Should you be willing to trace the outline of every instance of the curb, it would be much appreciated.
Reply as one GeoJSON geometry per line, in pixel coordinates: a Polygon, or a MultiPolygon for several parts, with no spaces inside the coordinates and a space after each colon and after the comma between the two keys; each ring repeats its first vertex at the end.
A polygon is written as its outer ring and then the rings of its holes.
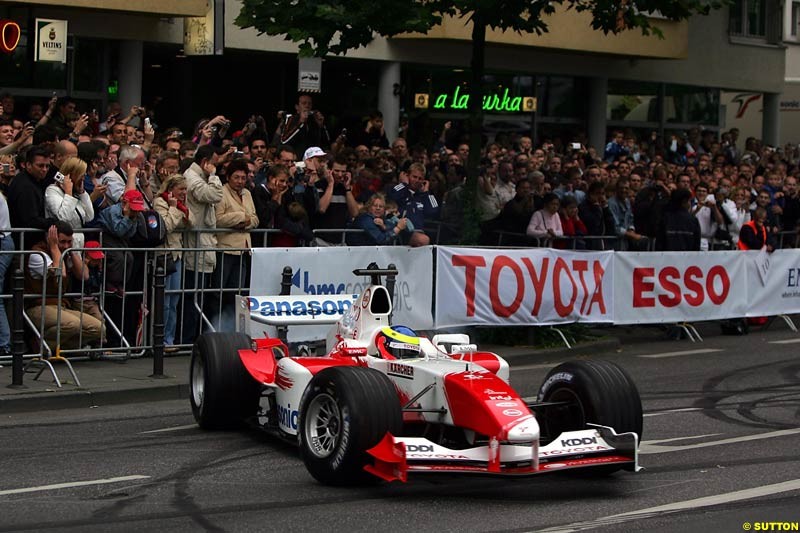
{"type": "Polygon", "coordinates": [[[137,388],[121,389],[113,389],[109,388],[90,390],[54,391],[50,393],[34,392],[30,394],[22,393],[14,397],[0,398],[0,416],[8,414],[50,410],[93,408],[94,407],[160,401],[189,399],[190,388],[188,383],[172,384],[160,386],[152,386],[137,388]]]}
{"type": "Polygon", "coordinates": [[[611,337],[582,343],[572,348],[560,347],[555,348],[537,349],[531,347],[529,351],[521,353],[502,356],[509,364],[513,371],[514,365],[522,365],[536,363],[542,363],[550,361],[554,359],[573,359],[605,354],[619,349],[622,344],[619,338],[615,337],[611,337]]]}

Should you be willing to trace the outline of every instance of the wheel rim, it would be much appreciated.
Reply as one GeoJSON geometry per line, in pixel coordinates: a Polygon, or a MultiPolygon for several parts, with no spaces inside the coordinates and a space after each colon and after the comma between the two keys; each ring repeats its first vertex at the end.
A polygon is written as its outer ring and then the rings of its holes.
{"type": "Polygon", "coordinates": [[[192,362],[192,373],[191,382],[192,396],[195,406],[199,408],[202,406],[204,395],[204,384],[205,380],[204,363],[203,358],[199,356],[194,356],[192,362]]]}
{"type": "Polygon", "coordinates": [[[586,422],[586,414],[583,403],[578,395],[572,390],[568,388],[560,388],[553,391],[545,401],[552,402],[565,402],[566,405],[551,408],[545,411],[544,424],[549,439],[554,439],[563,432],[584,429],[586,422]]]}
{"type": "Polygon", "coordinates": [[[324,458],[332,454],[338,443],[342,427],[341,412],[334,398],[328,394],[320,394],[311,401],[308,407],[304,425],[304,439],[307,444],[307,448],[315,457],[324,458]]]}

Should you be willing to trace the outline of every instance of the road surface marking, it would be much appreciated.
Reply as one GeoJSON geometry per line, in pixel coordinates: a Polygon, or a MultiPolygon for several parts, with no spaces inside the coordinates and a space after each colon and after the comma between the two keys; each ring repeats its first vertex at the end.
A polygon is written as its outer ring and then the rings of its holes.
{"type": "Polygon", "coordinates": [[[797,338],[793,339],[775,341],[769,341],[769,344],[789,344],[800,343],[800,338],[797,338]]]}
{"type": "Polygon", "coordinates": [[[179,426],[173,427],[165,428],[141,432],[138,434],[148,434],[168,432],[175,431],[183,430],[193,428],[198,428],[197,424],[190,424],[188,425],[179,426]]]}
{"type": "Polygon", "coordinates": [[[663,358],[679,356],[711,353],[723,351],[722,349],[714,349],[709,348],[705,349],[700,349],[690,350],[671,352],[660,353],[654,354],[647,354],[639,355],[636,357],[643,358],[663,358]]]}
{"type": "Polygon", "coordinates": [[[704,409],[702,408],[689,407],[691,408],[684,408],[648,413],[643,414],[643,417],[648,417],[665,415],[684,412],[701,411],[704,409]]]}
{"type": "Polygon", "coordinates": [[[514,365],[509,368],[512,370],[523,370],[540,369],[544,369],[551,368],[561,363],[559,362],[552,363],[535,364],[525,365],[519,365],[521,366],[514,365]]]}
{"type": "Polygon", "coordinates": [[[641,445],[648,445],[659,444],[669,442],[673,442],[682,440],[701,439],[699,438],[711,437],[721,435],[720,433],[714,433],[716,434],[711,434],[692,436],[671,438],[667,439],[642,441],[641,445]]]}
{"type": "Polygon", "coordinates": [[[791,491],[800,490],[800,479],[789,481],[705,497],[668,504],[604,517],[593,520],[580,522],[538,530],[541,533],[568,533],[598,528],[604,526],[619,524],[675,512],[714,506],[777,494],[791,491]]]}
{"type": "Polygon", "coordinates": [[[653,445],[642,443],[638,454],[647,454],[666,453],[729,444],[786,436],[800,433],[800,428],[789,429],[759,434],[736,437],[715,441],[676,446],[663,446],[652,444],[653,445]]]}
{"type": "Polygon", "coordinates": [[[6,495],[44,491],[86,486],[107,484],[128,481],[148,479],[151,476],[135,475],[86,481],[64,483],[24,488],[16,489],[0,490],[0,496],[6,495]]]}

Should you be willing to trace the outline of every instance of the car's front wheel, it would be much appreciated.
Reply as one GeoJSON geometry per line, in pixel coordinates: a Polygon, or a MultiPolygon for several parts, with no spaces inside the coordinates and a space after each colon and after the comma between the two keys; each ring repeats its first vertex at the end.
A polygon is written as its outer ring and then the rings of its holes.
{"type": "Polygon", "coordinates": [[[396,390],[392,382],[383,374],[375,370],[361,367],[333,367],[322,371],[311,380],[301,402],[299,425],[301,455],[308,470],[314,478],[323,483],[333,485],[346,485],[362,483],[376,479],[362,469],[370,460],[367,451],[378,443],[387,432],[398,435],[402,426],[402,415],[396,390]]]}
{"type": "MultiPolygon", "coordinates": [[[[554,402],[560,405],[546,407],[538,417],[543,437],[550,441],[563,432],[587,429],[587,422],[611,427],[618,433],[635,432],[641,441],[643,421],[641,400],[637,388],[627,372],[617,365],[607,361],[570,361],[557,366],[548,373],[539,391],[538,402],[554,402]]],[[[613,467],[602,471],[607,473],[617,468],[613,467]]]]}

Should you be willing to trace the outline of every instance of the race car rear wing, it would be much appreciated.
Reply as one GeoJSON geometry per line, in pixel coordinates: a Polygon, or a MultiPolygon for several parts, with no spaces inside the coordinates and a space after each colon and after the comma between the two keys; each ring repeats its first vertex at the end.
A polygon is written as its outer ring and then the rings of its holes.
{"type": "Polygon", "coordinates": [[[282,327],[293,325],[327,325],[336,323],[352,306],[359,295],[339,294],[335,295],[265,296],[236,297],[237,331],[258,337],[262,332],[263,326],[282,327]]]}

